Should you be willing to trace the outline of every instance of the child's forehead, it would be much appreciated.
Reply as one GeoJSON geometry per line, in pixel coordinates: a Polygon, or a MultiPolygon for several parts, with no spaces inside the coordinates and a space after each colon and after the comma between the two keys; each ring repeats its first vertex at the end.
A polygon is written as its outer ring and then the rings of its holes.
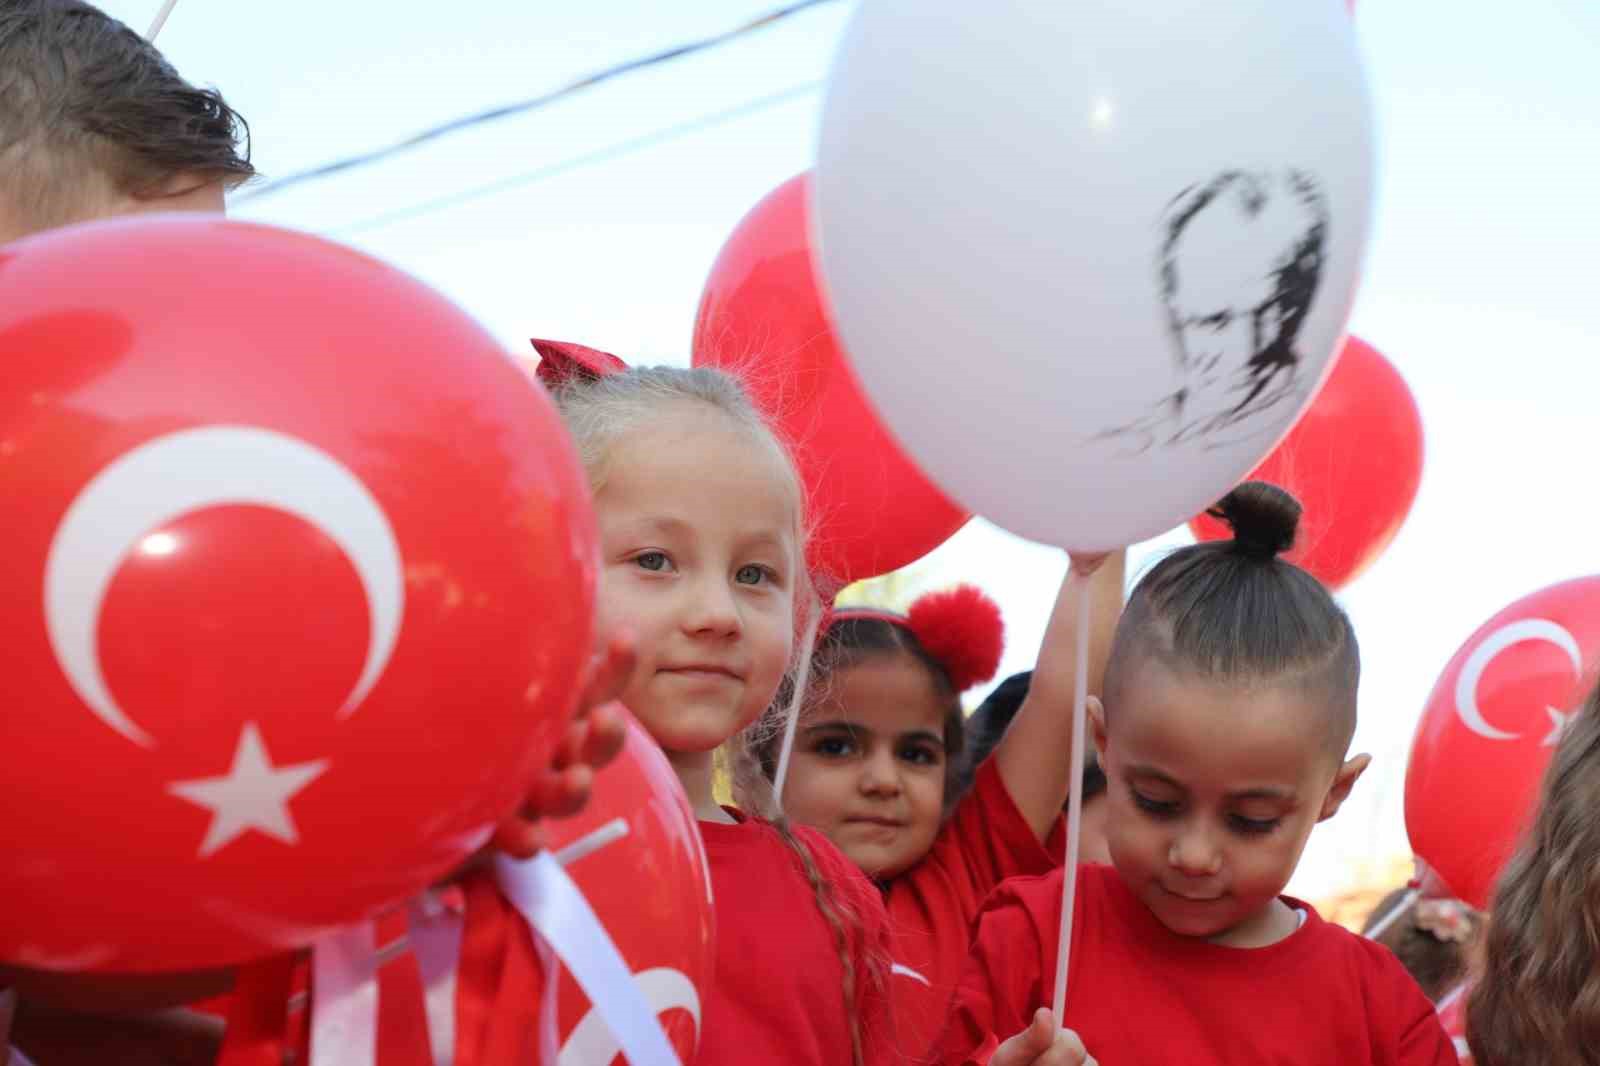
{"type": "Polygon", "coordinates": [[[1158,668],[1138,671],[1119,691],[1114,705],[1107,705],[1107,732],[1128,758],[1159,764],[1169,776],[1201,768],[1226,776],[1291,778],[1324,760],[1327,753],[1327,727],[1331,711],[1315,693],[1293,683],[1212,679],[1158,668]]]}
{"type": "Polygon", "coordinates": [[[799,527],[800,494],[787,470],[763,443],[729,421],[719,428],[714,424],[700,426],[646,425],[615,440],[606,457],[604,477],[594,500],[603,516],[641,521],[674,521],[696,528],[710,524],[736,525],[741,529],[761,528],[792,542],[799,527]]]}
{"type": "Polygon", "coordinates": [[[877,731],[896,733],[922,729],[942,730],[947,707],[939,700],[937,691],[926,669],[905,655],[879,654],[839,667],[820,686],[814,721],[849,721],[877,731]]]}

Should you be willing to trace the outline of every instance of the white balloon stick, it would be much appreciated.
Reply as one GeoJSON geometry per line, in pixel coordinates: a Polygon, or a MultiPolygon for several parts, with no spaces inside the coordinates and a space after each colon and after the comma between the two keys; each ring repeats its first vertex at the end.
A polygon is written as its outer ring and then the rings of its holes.
{"type": "Polygon", "coordinates": [[[1089,575],[1075,574],[1074,581],[1078,604],[1076,658],[1072,730],[1072,754],[1075,763],[1069,786],[1067,831],[1057,969],[1054,986],[1053,1009],[1057,1025],[1063,1025],[1079,859],[1083,794],[1083,763],[1085,754],[1089,631],[1090,627],[1091,580],[1089,575]]]}
{"type": "Polygon", "coordinates": [[[1410,910],[1420,897],[1420,889],[1412,886],[1363,936],[1368,939],[1375,940],[1410,910]]]}
{"type": "Polygon", "coordinates": [[[783,799],[802,703],[805,697],[810,676],[812,659],[816,641],[820,636],[817,631],[822,615],[822,603],[813,595],[808,603],[804,623],[807,636],[801,643],[800,656],[796,671],[792,697],[787,711],[780,751],[773,782],[772,800],[775,816],[783,816],[783,799]]]}
{"type": "Polygon", "coordinates": [[[147,41],[153,43],[163,28],[178,0],[165,0],[146,35],[147,41]]]}

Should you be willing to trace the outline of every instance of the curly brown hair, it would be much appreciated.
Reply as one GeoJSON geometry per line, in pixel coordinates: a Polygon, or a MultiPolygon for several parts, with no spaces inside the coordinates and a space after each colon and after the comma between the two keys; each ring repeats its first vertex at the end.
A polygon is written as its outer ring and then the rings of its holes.
{"type": "Polygon", "coordinates": [[[249,160],[247,124],[214,89],[198,89],[186,82],[150,43],[119,22],[81,0],[0,0],[0,169],[7,177],[3,187],[17,212],[34,228],[46,228],[96,214],[94,197],[112,195],[148,199],[163,194],[174,177],[193,174],[200,185],[219,180],[231,188],[256,174],[249,160]]]}
{"type": "Polygon", "coordinates": [[[1479,971],[1467,1005],[1468,1040],[1477,1066],[1509,1066],[1534,1061],[1546,1066],[1595,1066],[1600,1063],[1600,817],[1600,687],[1596,687],[1565,731],[1545,775],[1536,819],[1498,882],[1479,971]]]}

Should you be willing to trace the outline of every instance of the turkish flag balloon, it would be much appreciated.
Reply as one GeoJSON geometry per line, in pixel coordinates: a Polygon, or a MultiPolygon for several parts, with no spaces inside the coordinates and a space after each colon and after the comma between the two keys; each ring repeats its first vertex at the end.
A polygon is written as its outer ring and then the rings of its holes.
{"type": "MultiPolygon", "coordinates": [[[[577,817],[550,823],[550,842],[611,936],[683,1062],[693,1061],[699,1036],[702,1004],[711,987],[714,963],[712,893],[709,868],[692,807],[659,747],[637,723],[630,723],[625,749],[616,761],[597,774],[591,801],[577,817]]],[[[612,1034],[571,975],[563,970],[558,987],[560,1062],[580,1066],[610,1066],[618,1052],[612,1034]]]]}
{"type": "Polygon", "coordinates": [[[887,573],[913,562],[951,537],[969,518],[911,462],[882,425],[842,353],[814,274],[808,215],[809,175],[801,174],[780,186],[749,211],[720,252],[705,287],[694,331],[693,363],[727,368],[738,375],[792,449],[804,481],[814,525],[810,548],[812,571],[838,585],[887,573]]]}
{"type": "Polygon", "coordinates": [[[1582,700],[1600,662],[1600,575],[1568,581],[1536,592],[1499,612],[1471,636],[1446,666],[1431,694],[1413,739],[1405,786],[1405,821],[1413,849],[1465,903],[1486,910],[1495,880],[1532,816],[1541,778],[1564,724],[1582,700]]]}
{"type": "Polygon", "coordinates": [[[596,542],[583,474],[551,403],[488,335],[432,290],[368,257],[305,235],[219,219],[167,216],[71,228],[0,248],[0,498],[10,501],[0,562],[0,626],[8,652],[0,783],[0,855],[5,855],[6,905],[0,909],[0,962],[56,971],[145,972],[208,967],[291,949],[422,888],[478,848],[520,797],[563,733],[590,645],[596,542]]]}
{"type": "MultiPolygon", "coordinates": [[[[1384,357],[1364,341],[1349,336],[1322,390],[1286,437],[1246,479],[1269,481],[1297,495],[1305,508],[1296,545],[1286,556],[1332,588],[1342,587],[1366,569],[1388,547],[1409,514],[1420,485],[1423,461],[1423,428],[1416,402],[1402,377],[1384,357]]],[[[1226,524],[1203,513],[1189,522],[1192,533],[1201,541],[1229,537],[1226,524]]]]}

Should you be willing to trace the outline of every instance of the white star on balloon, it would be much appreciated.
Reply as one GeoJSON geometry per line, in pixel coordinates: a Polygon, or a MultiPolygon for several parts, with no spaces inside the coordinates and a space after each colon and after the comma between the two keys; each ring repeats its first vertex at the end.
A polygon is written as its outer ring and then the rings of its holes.
{"type": "Polygon", "coordinates": [[[1546,710],[1551,720],[1552,725],[1550,733],[1543,739],[1542,746],[1554,747],[1559,741],[1565,729],[1576,715],[1576,712],[1563,713],[1555,708],[1547,706],[1546,710]]]}
{"type": "Polygon", "coordinates": [[[298,843],[298,832],[288,810],[287,802],[329,767],[326,760],[274,768],[255,722],[244,724],[229,772],[225,776],[170,783],[169,792],[212,811],[212,819],[197,856],[206,858],[252,829],[291,845],[298,843]]]}

